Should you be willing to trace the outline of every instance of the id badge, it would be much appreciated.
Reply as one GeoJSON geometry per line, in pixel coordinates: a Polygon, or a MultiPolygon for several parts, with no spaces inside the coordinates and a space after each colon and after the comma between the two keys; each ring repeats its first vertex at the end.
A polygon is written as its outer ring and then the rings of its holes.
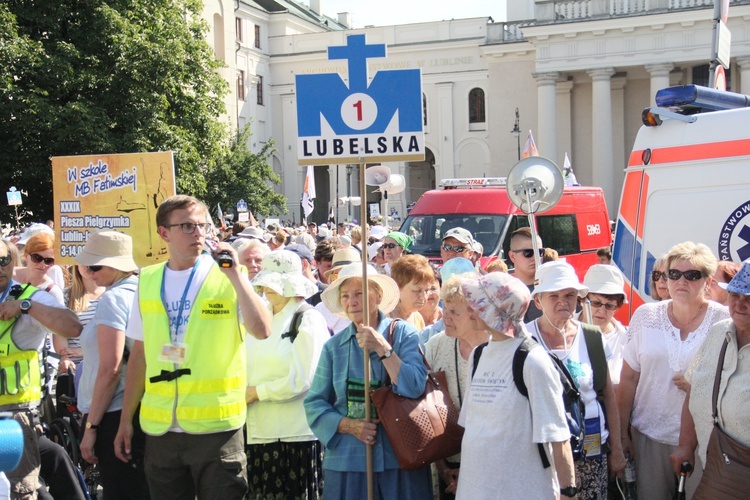
{"type": "Polygon", "coordinates": [[[187,346],[184,344],[179,344],[175,345],[171,344],[165,344],[162,348],[158,360],[162,362],[166,362],[179,365],[183,364],[186,358],[186,352],[187,346]]]}
{"type": "Polygon", "coordinates": [[[584,450],[586,458],[596,458],[600,457],[602,452],[600,420],[598,414],[596,417],[587,419],[585,421],[585,427],[584,450]]]}

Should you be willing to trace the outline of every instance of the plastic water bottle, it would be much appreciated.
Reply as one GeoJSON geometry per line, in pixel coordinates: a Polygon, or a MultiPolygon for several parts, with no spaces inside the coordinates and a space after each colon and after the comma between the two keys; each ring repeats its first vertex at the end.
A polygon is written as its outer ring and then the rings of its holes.
{"type": "Polygon", "coordinates": [[[626,453],[625,456],[627,460],[626,467],[624,471],[624,480],[623,493],[625,500],[637,500],[636,487],[636,474],[634,462],[630,458],[629,453],[626,453]]]}

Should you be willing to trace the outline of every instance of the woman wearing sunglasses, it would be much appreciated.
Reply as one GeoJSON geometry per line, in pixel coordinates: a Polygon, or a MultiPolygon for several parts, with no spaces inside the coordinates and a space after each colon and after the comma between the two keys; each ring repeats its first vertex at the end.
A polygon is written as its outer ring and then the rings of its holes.
{"type": "Polygon", "coordinates": [[[397,232],[392,232],[384,236],[382,248],[384,252],[384,257],[386,262],[384,265],[385,274],[390,276],[392,267],[403,255],[407,253],[413,241],[411,237],[403,233],[397,232]]]}
{"type": "Polygon", "coordinates": [[[624,280],[619,270],[611,265],[596,264],[591,266],[585,275],[583,284],[589,289],[586,298],[589,302],[591,310],[591,324],[599,327],[602,333],[605,346],[612,353],[612,357],[608,360],[610,378],[615,389],[619,383],[620,374],[622,367],[622,352],[626,340],[627,330],[614,316],[615,312],[627,301],[624,289],[624,280]]]}
{"type": "MultiPolygon", "coordinates": [[[[717,267],[717,260],[706,245],[686,242],[674,246],[666,256],[667,285],[672,299],[643,305],[633,315],[629,328],[629,340],[623,351],[623,364],[618,391],[618,400],[621,417],[623,448],[635,462],[639,498],[673,498],[676,491],[676,479],[669,457],[678,445],[682,406],[689,386],[682,375],[713,325],[730,317],[727,308],[706,298],[709,282],[717,267]]],[[[687,483],[688,493],[696,486],[690,478],[687,483]]]]}
{"type": "Polygon", "coordinates": [[[62,304],[64,304],[64,296],[62,291],[47,274],[51,267],[55,265],[54,236],[46,232],[39,232],[29,238],[23,250],[26,263],[26,268],[16,270],[17,276],[19,280],[30,284],[35,287],[46,291],[62,304]]]}
{"type": "Polygon", "coordinates": [[[81,366],[82,373],[78,388],[78,406],[85,416],[85,431],[80,447],[84,459],[99,466],[105,498],[149,499],[142,460],[135,459],[137,455],[143,456],[145,437],[138,424],[138,415],[133,420],[134,431],[133,442],[134,460],[128,463],[120,461],[114,454],[114,440],[119,426],[124,392],[127,357],[132,340],[126,339],[125,332],[138,280],[135,274],[138,268],[132,257],[132,240],[130,236],[113,230],[101,230],[90,234],[82,251],[75,257],[75,261],[91,276],[96,285],[107,288],[99,300],[94,317],[83,329],[80,339],[85,361],[81,366]]]}
{"type": "Polygon", "coordinates": [[[667,282],[667,268],[666,255],[664,255],[655,261],[651,275],[651,282],[650,293],[651,297],[657,301],[666,300],[670,298],[667,282]]]}

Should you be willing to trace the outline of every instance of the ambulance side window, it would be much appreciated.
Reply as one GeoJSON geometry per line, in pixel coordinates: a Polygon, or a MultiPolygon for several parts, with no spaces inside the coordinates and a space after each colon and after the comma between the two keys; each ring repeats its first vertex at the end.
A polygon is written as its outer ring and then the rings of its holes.
{"type": "Polygon", "coordinates": [[[560,256],[580,253],[580,248],[576,218],[575,214],[568,214],[564,215],[559,215],[537,216],[536,220],[539,233],[545,247],[555,249],[560,256]]]}
{"type": "Polygon", "coordinates": [[[524,215],[520,216],[512,216],[503,244],[503,254],[510,271],[515,267],[509,257],[510,243],[511,236],[513,232],[520,228],[529,226],[528,217],[524,215]]]}

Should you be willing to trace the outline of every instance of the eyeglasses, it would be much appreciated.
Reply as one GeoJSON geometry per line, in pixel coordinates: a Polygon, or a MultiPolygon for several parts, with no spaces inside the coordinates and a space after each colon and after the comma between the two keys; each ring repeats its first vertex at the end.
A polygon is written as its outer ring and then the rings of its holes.
{"type": "Polygon", "coordinates": [[[651,279],[655,282],[662,280],[662,279],[666,281],[667,279],[667,274],[666,272],[658,271],[652,271],[651,275],[651,279]]]}
{"type": "Polygon", "coordinates": [[[699,280],[705,276],[701,271],[695,270],[681,271],[674,269],[668,269],[668,278],[671,280],[676,281],[684,276],[687,281],[695,281],[699,280]]]}
{"type": "Polygon", "coordinates": [[[447,244],[443,244],[441,248],[445,251],[448,252],[463,253],[466,249],[466,247],[461,245],[453,245],[449,244],[445,243],[447,244]]]}
{"type": "Polygon", "coordinates": [[[41,255],[37,253],[33,253],[29,255],[31,256],[30,257],[33,262],[38,264],[39,263],[44,262],[45,265],[54,265],[55,261],[55,257],[47,258],[46,258],[41,255]]]}
{"type": "Polygon", "coordinates": [[[5,255],[7,256],[0,257],[0,267],[6,267],[10,264],[12,260],[12,256],[10,255],[5,255]]]}
{"type": "Polygon", "coordinates": [[[394,249],[401,246],[396,243],[384,243],[382,246],[382,248],[389,249],[394,249]]]}
{"type": "Polygon", "coordinates": [[[617,309],[618,305],[616,304],[604,303],[600,301],[596,300],[592,300],[591,299],[590,304],[592,308],[599,308],[603,307],[607,310],[609,311],[613,311],[617,309]]]}
{"type": "Polygon", "coordinates": [[[210,223],[194,223],[188,222],[186,223],[173,224],[166,226],[169,228],[179,226],[183,234],[192,234],[195,232],[196,228],[200,227],[204,233],[207,233],[210,226],[210,223]]]}
{"type": "Polygon", "coordinates": [[[95,265],[93,266],[85,266],[88,268],[90,272],[94,273],[98,272],[102,270],[104,266],[100,265],[95,265]]]}
{"type": "MultiPolygon", "coordinates": [[[[510,252],[517,253],[522,253],[523,257],[527,258],[531,258],[534,256],[534,252],[533,248],[524,248],[526,249],[514,250],[510,250],[510,252]]],[[[544,250],[543,248],[539,248],[539,255],[541,258],[544,254],[544,250]]]]}

